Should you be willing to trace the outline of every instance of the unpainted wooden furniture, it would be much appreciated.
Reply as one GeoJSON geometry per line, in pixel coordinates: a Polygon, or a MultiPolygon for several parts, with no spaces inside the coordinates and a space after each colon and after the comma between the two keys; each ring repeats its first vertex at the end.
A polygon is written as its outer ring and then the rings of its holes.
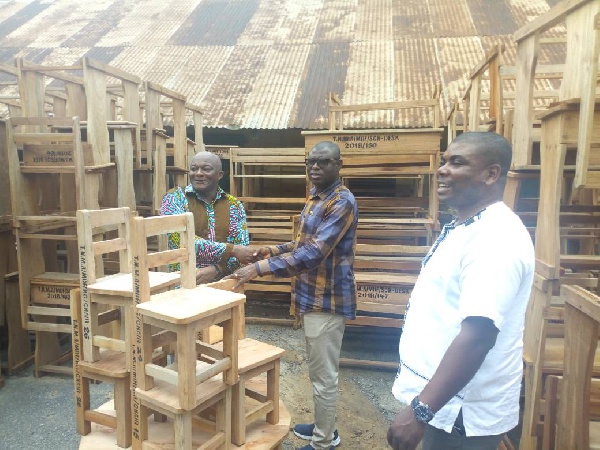
{"type": "Polygon", "coordinates": [[[549,403],[546,411],[543,449],[593,449],[600,448],[600,429],[598,399],[599,380],[593,378],[595,362],[594,358],[597,351],[600,316],[600,298],[595,294],[579,286],[562,286],[561,295],[565,302],[565,352],[563,374],[559,382],[559,377],[550,378],[547,382],[549,403]]]}
{"type": "Polygon", "coordinates": [[[17,242],[19,278],[23,326],[38,333],[47,333],[36,338],[36,375],[43,371],[56,371],[70,374],[70,369],[54,363],[69,356],[59,354],[59,337],[51,333],[70,334],[69,316],[69,291],[79,285],[74,210],[85,207],[98,208],[98,186],[95,176],[107,166],[95,164],[92,148],[81,143],[81,132],[78,118],[13,118],[7,122],[6,137],[12,209],[12,220],[17,242]],[[68,175],[72,183],[70,189],[63,183],[68,175]],[[23,162],[18,161],[20,151],[23,162]]]}
{"type": "MultiPolygon", "coordinates": [[[[564,301],[559,295],[559,289],[572,288],[563,281],[547,279],[536,273],[526,316],[524,336],[525,392],[525,404],[523,414],[523,430],[521,440],[521,449],[534,449],[539,447],[543,433],[544,413],[547,397],[543,389],[544,385],[549,375],[562,375],[564,368],[566,330],[564,325],[565,309],[564,301]]],[[[596,351],[593,361],[593,370],[594,376],[600,376],[600,351],[596,351]]],[[[576,289],[583,289],[580,285],[576,289]]]]}
{"type": "MultiPolygon", "coordinates": [[[[122,448],[128,448],[131,444],[132,435],[131,420],[131,412],[130,373],[126,368],[124,353],[112,351],[104,355],[102,359],[95,362],[87,362],[83,360],[83,348],[87,330],[83,324],[81,288],[71,289],[72,335],[75,398],[76,426],[78,434],[85,436],[91,432],[92,423],[97,423],[114,429],[116,434],[116,444],[122,448]],[[110,412],[91,409],[90,400],[90,382],[99,381],[111,383],[114,387],[114,410],[110,412]]],[[[105,316],[100,316],[97,322],[104,323],[105,316]]]]}
{"type": "Polygon", "coordinates": [[[237,347],[241,305],[245,299],[243,295],[196,285],[193,217],[191,213],[181,215],[144,218],[135,217],[132,222],[134,280],[136,287],[136,335],[134,343],[133,390],[135,389],[133,407],[134,448],[142,448],[148,437],[147,418],[149,409],[156,410],[173,418],[175,424],[176,448],[191,448],[192,416],[214,403],[220,403],[218,416],[224,418],[210,442],[215,445],[229,446],[231,423],[229,418],[231,397],[230,386],[237,381],[237,347]],[[147,273],[150,268],[173,263],[179,263],[181,273],[180,288],[167,293],[151,295],[147,273]],[[161,252],[148,251],[148,237],[169,232],[180,232],[180,248],[161,252]],[[198,332],[223,321],[224,351],[220,352],[208,344],[197,342],[198,332]],[[165,341],[176,344],[175,362],[168,366],[153,364],[151,357],[153,349],[165,341]],[[202,353],[215,360],[210,363],[200,360],[202,353]],[[152,326],[162,331],[152,336],[152,326]]]}

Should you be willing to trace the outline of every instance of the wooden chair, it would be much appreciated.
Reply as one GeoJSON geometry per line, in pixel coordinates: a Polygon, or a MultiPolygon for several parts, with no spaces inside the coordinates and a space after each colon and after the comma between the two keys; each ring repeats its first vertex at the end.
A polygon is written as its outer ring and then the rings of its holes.
{"type": "Polygon", "coordinates": [[[174,419],[176,448],[192,448],[192,416],[214,404],[218,404],[218,421],[217,432],[209,441],[211,445],[229,448],[231,437],[231,423],[229,419],[232,386],[238,380],[237,359],[240,306],[245,300],[244,295],[195,285],[195,257],[193,217],[191,213],[181,215],[144,218],[135,217],[132,222],[134,278],[136,289],[136,335],[134,346],[133,386],[135,390],[133,416],[134,448],[141,448],[148,439],[147,417],[149,409],[156,410],[174,419]],[[150,268],[179,262],[181,271],[180,288],[168,293],[151,295],[147,273],[150,268]],[[180,248],[161,252],[149,252],[147,244],[148,237],[170,232],[180,232],[180,248]],[[223,321],[224,348],[222,352],[208,344],[197,342],[198,331],[223,321]],[[175,363],[166,367],[151,363],[152,350],[165,341],[177,343],[175,363]],[[151,326],[163,330],[157,335],[152,337],[151,326]],[[215,377],[222,372],[222,377],[215,377]]]}
{"type": "MultiPolygon", "coordinates": [[[[133,329],[133,318],[132,313],[134,289],[132,270],[130,225],[131,213],[128,207],[99,210],[77,210],[77,222],[82,296],[83,326],[87,331],[84,336],[83,359],[88,362],[97,362],[101,359],[100,348],[111,352],[120,352],[129,372],[131,365],[131,333],[133,329]],[[113,308],[112,318],[123,325],[117,328],[123,331],[121,338],[107,337],[99,328],[98,322],[102,308],[102,304],[113,308]],[[101,258],[118,252],[117,273],[105,275],[105,264],[109,261],[101,258]]],[[[150,271],[147,275],[151,293],[157,293],[174,288],[180,278],[179,273],[171,273],[150,271]]]]}
{"type": "MultiPolygon", "coordinates": [[[[73,337],[72,341],[75,391],[76,421],[77,432],[82,436],[91,433],[91,422],[98,423],[116,430],[116,442],[119,447],[126,448],[131,445],[132,430],[131,425],[131,410],[130,373],[126,367],[123,353],[113,352],[105,356],[99,362],[88,362],[82,361],[83,346],[85,330],[82,324],[82,307],[81,290],[79,288],[71,290],[71,305],[73,337]],[[114,387],[114,412],[108,413],[97,410],[92,410],[90,406],[90,383],[94,380],[112,383],[114,387]]],[[[98,323],[104,323],[101,318],[98,323]]]]}

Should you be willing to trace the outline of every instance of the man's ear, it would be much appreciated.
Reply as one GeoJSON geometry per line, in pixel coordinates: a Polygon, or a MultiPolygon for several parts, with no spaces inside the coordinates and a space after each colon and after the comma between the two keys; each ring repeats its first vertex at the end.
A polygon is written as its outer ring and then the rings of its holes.
{"type": "Polygon", "coordinates": [[[501,166],[498,164],[492,164],[487,167],[487,172],[486,183],[490,185],[493,184],[499,180],[501,176],[501,166]]]}
{"type": "Polygon", "coordinates": [[[220,180],[222,179],[224,175],[224,171],[222,169],[219,173],[219,180],[220,180]]]}

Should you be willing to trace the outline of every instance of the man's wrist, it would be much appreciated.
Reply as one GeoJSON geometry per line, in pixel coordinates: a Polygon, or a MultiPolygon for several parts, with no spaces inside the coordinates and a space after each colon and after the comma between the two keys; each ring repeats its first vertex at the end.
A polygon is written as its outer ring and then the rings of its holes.
{"type": "Polygon", "coordinates": [[[420,401],[418,396],[414,396],[416,397],[411,401],[411,407],[417,421],[424,423],[428,423],[434,418],[435,414],[429,405],[420,401]]]}
{"type": "Polygon", "coordinates": [[[213,264],[212,266],[213,266],[216,272],[215,278],[220,278],[224,275],[223,274],[221,270],[217,264],[213,264]]]}

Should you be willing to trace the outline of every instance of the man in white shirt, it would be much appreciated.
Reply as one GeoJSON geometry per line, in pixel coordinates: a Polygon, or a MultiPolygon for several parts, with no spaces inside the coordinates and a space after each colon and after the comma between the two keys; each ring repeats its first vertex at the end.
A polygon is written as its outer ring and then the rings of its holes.
{"type": "Polygon", "coordinates": [[[399,412],[388,431],[388,442],[394,449],[413,450],[423,439],[423,450],[444,449],[495,450],[505,433],[518,425],[519,399],[522,374],[522,342],[525,314],[534,275],[534,251],[530,236],[520,219],[501,201],[512,154],[510,142],[495,133],[471,132],[458,136],[444,153],[437,175],[439,201],[454,210],[456,217],[446,226],[423,261],[421,272],[412,293],[400,342],[400,366],[393,388],[395,398],[410,405],[399,412]]]}

